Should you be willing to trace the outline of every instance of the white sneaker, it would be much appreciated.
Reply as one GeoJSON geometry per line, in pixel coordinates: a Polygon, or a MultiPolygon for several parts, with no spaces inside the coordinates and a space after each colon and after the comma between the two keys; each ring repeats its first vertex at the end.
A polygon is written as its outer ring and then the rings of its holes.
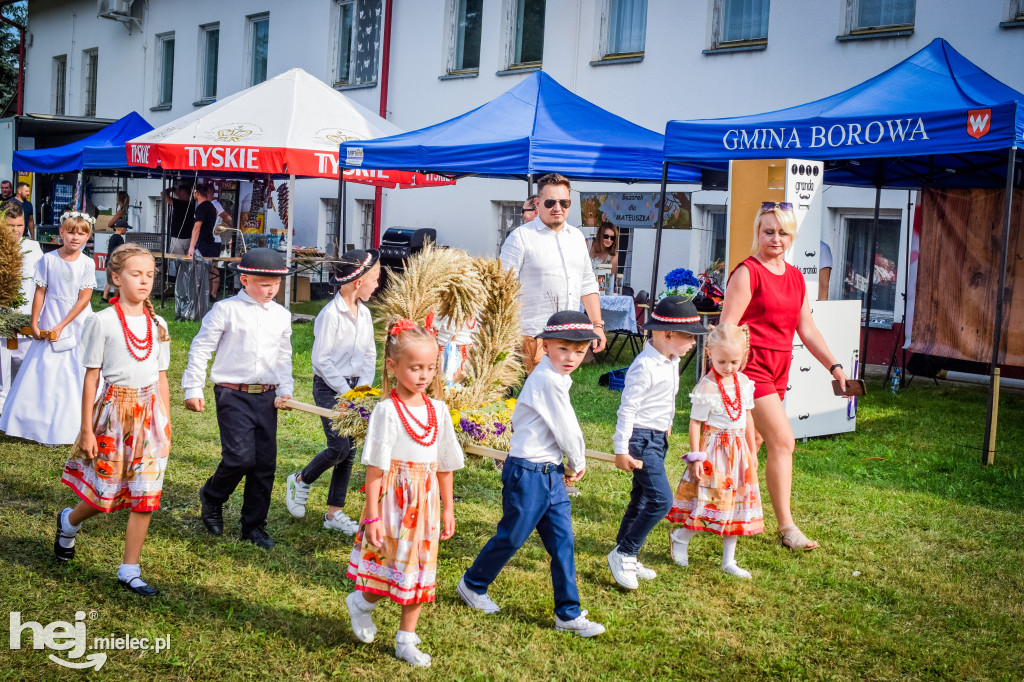
{"type": "Polygon", "coordinates": [[[417,646],[421,641],[419,637],[413,633],[399,631],[396,635],[396,643],[395,656],[399,659],[407,662],[414,667],[430,667],[431,663],[431,656],[428,654],[419,650],[417,646]]]}
{"type": "Polygon", "coordinates": [[[345,600],[347,609],[349,613],[351,626],[354,634],[362,643],[373,643],[377,629],[372,619],[372,611],[375,607],[375,603],[368,611],[361,607],[360,602],[365,602],[358,591],[348,594],[345,600]]]}
{"type": "Polygon", "coordinates": [[[740,567],[735,562],[727,564],[723,564],[722,569],[725,573],[744,579],[751,579],[752,577],[750,572],[740,567]]]}
{"type": "Polygon", "coordinates": [[[296,518],[303,518],[305,515],[305,509],[310,487],[311,486],[297,479],[298,474],[292,474],[287,477],[286,490],[286,506],[290,514],[296,518]]]}
{"type": "Polygon", "coordinates": [[[678,540],[674,531],[670,531],[670,540],[671,554],[674,562],[680,566],[684,567],[688,567],[688,542],[685,543],[678,540]]]}
{"type": "Polygon", "coordinates": [[[657,576],[656,571],[645,566],[641,562],[637,561],[636,564],[636,578],[643,580],[654,580],[657,576]]]}
{"type": "Polygon", "coordinates": [[[327,529],[339,531],[347,535],[354,535],[359,527],[358,523],[346,515],[342,510],[339,510],[332,515],[325,513],[323,526],[327,529]]]}
{"type": "Polygon", "coordinates": [[[614,579],[620,586],[626,589],[633,590],[638,588],[637,572],[636,568],[637,562],[635,557],[628,556],[621,554],[616,546],[607,556],[607,561],[614,579]]]}
{"type": "Polygon", "coordinates": [[[457,592],[464,602],[469,606],[474,609],[482,611],[487,614],[493,614],[500,611],[499,606],[485,593],[481,595],[473,591],[465,583],[464,574],[457,586],[457,592]]]}
{"type": "Polygon", "coordinates": [[[555,616],[555,629],[559,631],[567,631],[572,632],[581,637],[587,638],[599,635],[605,632],[605,627],[598,623],[591,621],[586,617],[588,612],[584,610],[579,617],[568,621],[564,621],[555,616]]]}

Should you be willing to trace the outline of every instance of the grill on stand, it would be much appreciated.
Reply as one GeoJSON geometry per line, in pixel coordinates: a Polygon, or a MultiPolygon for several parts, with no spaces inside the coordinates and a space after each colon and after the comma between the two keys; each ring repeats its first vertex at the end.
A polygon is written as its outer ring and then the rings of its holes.
{"type": "Polygon", "coordinates": [[[398,272],[404,271],[406,259],[420,252],[428,242],[436,243],[437,231],[431,228],[397,228],[393,227],[386,230],[382,237],[380,245],[380,261],[382,269],[388,269],[398,272]]]}

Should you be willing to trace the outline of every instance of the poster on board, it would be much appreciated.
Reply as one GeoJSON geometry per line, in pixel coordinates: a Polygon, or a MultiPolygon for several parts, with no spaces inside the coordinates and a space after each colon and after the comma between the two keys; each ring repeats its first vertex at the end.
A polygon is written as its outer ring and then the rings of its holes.
{"type": "MultiPolygon", "coordinates": [[[[590,193],[581,192],[581,227],[599,227],[607,221],[619,228],[653,229],[657,227],[659,192],[590,193]]],[[[669,229],[691,229],[691,208],[690,193],[675,192],[667,194],[664,228],[669,229]]]]}

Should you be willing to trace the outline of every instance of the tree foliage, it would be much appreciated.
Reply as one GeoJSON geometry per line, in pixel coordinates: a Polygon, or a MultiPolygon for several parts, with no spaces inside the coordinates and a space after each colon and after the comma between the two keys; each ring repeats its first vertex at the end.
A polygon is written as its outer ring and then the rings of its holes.
{"type": "MultiPolygon", "coordinates": [[[[5,23],[0,23],[0,109],[4,108],[16,97],[18,88],[19,48],[20,34],[15,28],[5,23]]],[[[27,2],[22,1],[13,4],[5,5],[0,9],[0,14],[9,19],[23,26],[27,26],[27,2]]]]}

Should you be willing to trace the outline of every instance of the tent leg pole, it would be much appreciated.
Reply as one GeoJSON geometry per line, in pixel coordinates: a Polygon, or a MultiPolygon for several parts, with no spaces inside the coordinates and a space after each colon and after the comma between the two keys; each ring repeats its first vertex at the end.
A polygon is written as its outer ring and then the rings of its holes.
{"type": "Polygon", "coordinates": [[[333,228],[335,246],[333,256],[336,260],[344,251],[344,231],[342,226],[344,223],[345,201],[345,191],[343,174],[345,169],[339,168],[339,176],[337,196],[337,207],[333,228]]]}
{"type": "Polygon", "coordinates": [[[166,172],[161,169],[161,195],[159,201],[160,208],[159,212],[161,239],[161,251],[162,255],[161,264],[161,284],[160,303],[161,311],[164,307],[165,303],[165,295],[167,284],[167,272],[168,268],[167,251],[168,247],[167,240],[167,229],[166,202],[164,198],[167,188],[167,179],[166,172]]]}
{"type": "Polygon", "coordinates": [[[658,216],[656,236],[655,241],[654,258],[652,268],[651,284],[649,301],[650,305],[649,311],[653,311],[657,296],[657,286],[661,244],[666,200],[667,178],[669,163],[665,161],[663,164],[658,207],[658,216]]]}
{"type": "Polygon", "coordinates": [[[905,247],[904,276],[904,292],[903,296],[904,300],[903,323],[902,333],[903,337],[902,348],[902,356],[900,384],[900,388],[904,387],[906,380],[906,365],[907,357],[906,346],[908,345],[907,316],[909,297],[909,266],[910,262],[911,246],[913,235],[913,190],[908,190],[907,219],[907,242],[905,247]]]}
{"type": "MultiPolygon", "coordinates": [[[[288,184],[288,201],[286,235],[286,269],[290,269],[292,261],[292,234],[294,223],[294,208],[295,202],[294,185],[295,175],[289,175],[288,184]]],[[[290,310],[292,292],[292,275],[285,275],[285,286],[284,307],[288,310],[290,310]]]]}
{"type": "Polygon", "coordinates": [[[983,447],[982,465],[991,465],[994,461],[996,438],[996,418],[998,407],[999,353],[1003,320],[1003,309],[1010,229],[1012,214],[1012,201],[1017,147],[1011,147],[1008,151],[1003,219],[998,287],[996,294],[996,311],[993,335],[993,346],[990,367],[991,378],[983,447]]]}
{"type": "Polygon", "coordinates": [[[862,350],[860,354],[859,371],[859,378],[863,378],[867,362],[868,343],[870,336],[873,286],[874,263],[876,258],[877,242],[877,235],[880,211],[881,183],[876,185],[876,192],[873,221],[871,230],[870,245],[870,252],[867,269],[866,311],[862,350]]]}
{"type": "Polygon", "coordinates": [[[343,253],[347,250],[347,183],[342,181],[340,189],[340,213],[341,239],[339,255],[343,253]]]}

